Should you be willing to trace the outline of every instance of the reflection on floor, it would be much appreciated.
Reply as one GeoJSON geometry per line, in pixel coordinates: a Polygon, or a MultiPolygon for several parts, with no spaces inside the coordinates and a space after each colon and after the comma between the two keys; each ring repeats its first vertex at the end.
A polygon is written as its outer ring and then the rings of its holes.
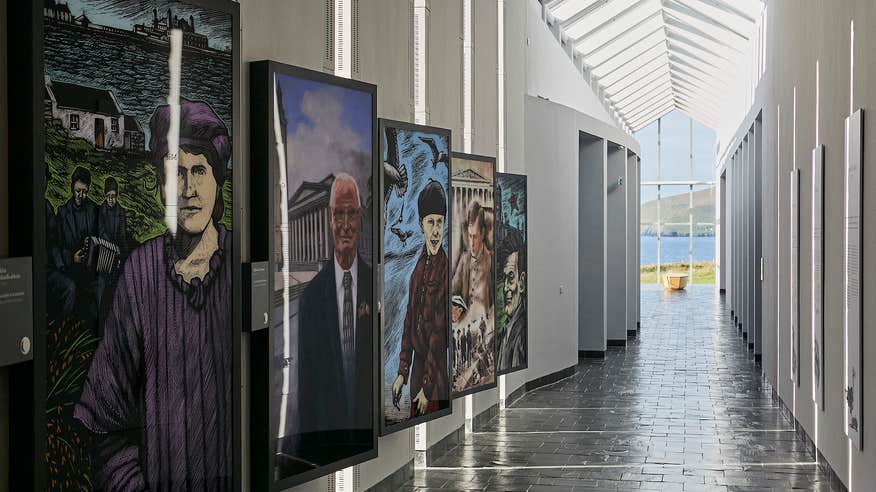
{"type": "Polygon", "coordinates": [[[624,349],[611,349],[604,360],[582,360],[575,376],[529,393],[474,433],[468,441],[416,474],[401,490],[576,491],[583,490],[738,491],[830,490],[827,479],[770,396],[770,387],[760,376],[714,287],[692,286],[687,291],[670,292],[656,286],[643,286],[641,335],[624,349]]]}

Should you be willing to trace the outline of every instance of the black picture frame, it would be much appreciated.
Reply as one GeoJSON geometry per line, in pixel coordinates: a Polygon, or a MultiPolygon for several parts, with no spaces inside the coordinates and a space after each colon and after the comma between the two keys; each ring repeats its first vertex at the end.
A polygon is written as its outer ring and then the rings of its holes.
{"type": "MultiPolygon", "coordinates": [[[[491,163],[493,170],[493,176],[491,189],[495,190],[496,158],[494,157],[458,152],[451,152],[451,159],[460,159],[478,161],[491,163]]],[[[460,392],[453,392],[451,386],[451,399],[456,399],[498,387],[498,372],[496,367],[494,378],[492,383],[473,388],[460,392]]],[[[495,292],[496,272],[496,256],[494,252],[492,256],[492,265],[491,270],[493,278],[493,283],[491,292],[495,292]]],[[[454,366],[455,351],[451,349],[451,367],[454,366]]],[[[453,195],[452,187],[453,179],[453,171],[451,168],[451,199],[453,195]]],[[[496,357],[496,345],[494,342],[493,347],[494,365],[496,357]]],[[[494,300],[493,305],[493,319],[495,319],[496,302],[494,300]]],[[[495,209],[495,195],[494,200],[493,209],[495,209]]],[[[493,227],[495,231],[495,222],[493,227]]]]}
{"type": "MultiPolygon", "coordinates": [[[[33,280],[33,360],[10,366],[10,397],[14,404],[10,405],[10,443],[15,443],[16,451],[10,455],[10,490],[48,490],[46,472],[46,426],[47,368],[46,330],[47,286],[45,267],[47,262],[46,243],[46,217],[43,213],[46,182],[45,169],[44,93],[45,89],[44,50],[44,0],[25,2],[6,1],[6,18],[16,20],[7,24],[7,44],[18,47],[8,52],[8,66],[18,67],[16,77],[8,77],[7,89],[9,114],[15,114],[18,124],[9,126],[9,161],[24,164],[9,167],[9,178],[20,185],[9,187],[10,217],[10,229],[19,232],[10,236],[10,256],[31,256],[33,280]]],[[[232,221],[232,342],[233,346],[232,381],[235,389],[241,386],[242,303],[241,278],[241,226],[244,215],[242,206],[244,195],[239,184],[245,174],[240,146],[240,4],[231,0],[182,0],[185,4],[226,14],[231,17],[232,123],[232,221]]],[[[242,456],[237,452],[242,446],[241,423],[241,391],[232,391],[232,488],[241,491],[242,456]]]]}
{"type": "MultiPolygon", "coordinates": [[[[250,184],[251,230],[251,261],[269,261],[269,272],[273,270],[274,247],[271,234],[274,229],[272,209],[277,198],[274,187],[277,178],[277,158],[274,145],[275,76],[281,74],[368,93],[372,101],[372,176],[378,176],[377,89],[375,85],[270,60],[263,60],[249,63],[250,87],[250,133],[251,171],[250,184]]],[[[271,412],[271,386],[272,358],[274,342],[270,328],[252,332],[250,339],[251,381],[250,404],[251,489],[279,491],[307,482],[377,457],[378,421],[379,410],[376,390],[372,392],[372,449],[280,480],[274,480],[275,455],[272,451],[276,440],[272,432],[277,423],[271,412]]],[[[378,316],[372,316],[372,391],[380,387],[377,363],[379,359],[378,316]]],[[[375,257],[372,290],[376,304],[379,300],[378,268],[379,244],[378,235],[373,234],[373,250],[375,257]]],[[[372,213],[372,224],[379,225],[380,207],[374,206],[372,213]]],[[[273,296],[274,288],[273,275],[269,275],[269,291],[273,296]]]]}
{"type": "MultiPolygon", "coordinates": [[[[495,181],[496,189],[498,189],[499,176],[507,176],[523,178],[523,183],[524,194],[526,201],[526,214],[523,229],[526,252],[526,272],[529,273],[529,242],[528,225],[529,227],[528,179],[527,175],[517,173],[497,172],[495,181]]],[[[526,363],[521,365],[501,370],[498,369],[498,359],[497,362],[497,375],[501,376],[522,370],[528,369],[529,355],[529,313],[528,304],[529,300],[528,295],[529,279],[527,274],[526,295],[527,308],[526,315],[527,340],[526,363]]],[[[498,343],[496,346],[498,353],[498,343]]],[[[497,283],[498,281],[498,271],[497,274],[497,283]]],[[[494,197],[497,195],[494,191],[494,197]]],[[[497,260],[497,267],[499,266],[497,260]]]]}
{"type": "MultiPolygon", "coordinates": [[[[381,437],[427,422],[452,414],[452,392],[448,389],[448,407],[425,415],[396,424],[387,426],[385,421],[382,401],[383,381],[381,377],[379,387],[380,391],[378,401],[380,409],[380,416],[379,420],[381,437]]],[[[380,118],[378,122],[379,126],[379,160],[383,160],[385,128],[390,127],[405,131],[429,133],[446,137],[449,144],[452,140],[452,130],[406,122],[380,118]]],[[[448,170],[447,195],[448,209],[446,227],[452,232],[453,222],[450,207],[452,203],[452,188],[450,181],[452,158],[451,152],[450,160],[447,164],[448,170]]],[[[384,247],[383,240],[383,233],[380,233],[380,284],[379,297],[385,305],[388,301],[383,296],[384,247]]],[[[448,357],[447,380],[450,385],[450,366],[452,354],[449,342],[451,331],[450,318],[450,304],[448,295],[447,312],[448,323],[445,338],[447,342],[448,357]]],[[[383,308],[381,310],[379,333],[380,361],[381,375],[385,362],[385,354],[383,348],[384,335],[383,324],[383,308]]],[[[449,290],[452,279],[452,265],[448,261],[447,284],[449,290]]],[[[385,229],[385,217],[381,207],[380,220],[381,218],[380,231],[385,229]]],[[[385,178],[384,173],[380,173],[380,185],[378,189],[383,191],[385,178]]],[[[452,241],[448,241],[448,259],[452,258],[452,241]]]]}

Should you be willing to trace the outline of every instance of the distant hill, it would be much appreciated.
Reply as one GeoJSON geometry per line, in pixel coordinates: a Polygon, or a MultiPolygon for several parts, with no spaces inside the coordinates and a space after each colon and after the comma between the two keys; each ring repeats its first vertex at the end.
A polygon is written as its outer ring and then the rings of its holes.
{"type": "MultiPolygon", "coordinates": [[[[693,193],[693,208],[694,236],[714,235],[714,226],[708,226],[696,225],[700,223],[715,223],[715,200],[714,189],[698,190],[693,193]]],[[[689,196],[687,192],[669,197],[665,197],[660,200],[660,210],[663,223],[687,223],[689,219],[689,196]]],[[[641,204],[641,235],[656,235],[657,199],[641,204]]],[[[662,235],[687,235],[689,231],[687,225],[681,226],[671,226],[665,225],[663,229],[662,235]]]]}

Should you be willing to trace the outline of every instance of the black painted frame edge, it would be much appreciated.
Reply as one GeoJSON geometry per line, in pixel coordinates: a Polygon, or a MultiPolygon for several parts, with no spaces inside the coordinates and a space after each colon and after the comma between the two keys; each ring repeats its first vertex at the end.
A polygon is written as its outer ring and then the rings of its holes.
{"type": "Polygon", "coordinates": [[[46,374],[45,339],[46,281],[43,267],[47,260],[45,248],[45,214],[36,212],[43,209],[43,191],[45,187],[44,154],[44,131],[42,127],[43,45],[43,2],[21,2],[7,0],[7,20],[17,18],[17,22],[7,22],[7,46],[23,46],[19,49],[7,51],[7,65],[20,67],[20,76],[12,77],[7,74],[8,108],[9,114],[19,114],[21,124],[8,125],[8,162],[32,163],[28,165],[9,166],[9,182],[16,182],[22,185],[9,188],[9,230],[22,232],[9,235],[9,256],[32,256],[33,320],[33,359],[10,366],[10,422],[9,431],[10,443],[15,443],[16,450],[9,457],[9,490],[46,490],[45,473],[37,473],[45,464],[46,421],[45,416],[46,374]]]}
{"type": "MultiPolygon", "coordinates": [[[[381,374],[378,397],[379,415],[379,436],[384,437],[399,431],[452,414],[452,393],[448,390],[447,400],[448,404],[447,408],[392,425],[386,425],[383,413],[384,407],[382,400],[384,382],[382,378],[383,368],[385,363],[383,345],[383,305],[380,310],[378,335],[380,349],[379,374],[381,374]]],[[[448,129],[383,118],[378,118],[378,163],[383,161],[383,140],[386,126],[406,131],[436,134],[447,138],[449,152],[452,144],[452,131],[448,129]]],[[[385,228],[383,209],[385,206],[383,200],[380,200],[380,217],[379,238],[380,248],[378,256],[380,263],[380,288],[379,297],[384,306],[387,302],[383,295],[384,281],[383,277],[384,257],[383,232],[385,228]]],[[[452,187],[450,181],[452,169],[452,157],[447,166],[448,210],[446,226],[452,235],[453,220],[449,209],[452,203],[452,187]]],[[[447,344],[447,382],[451,381],[450,363],[452,350],[450,345],[451,323],[448,322],[445,337],[447,344]]],[[[452,281],[452,265],[448,262],[447,281],[448,289],[452,281]]],[[[379,183],[378,190],[383,190],[384,182],[384,174],[379,171],[379,183]]],[[[452,258],[452,237],[448,242],[448,260],[452,258]]],[[[448,296],[447,309],[447,320],[451,320],[451,311],[450,300],[448,296]]]]}
{"type": "MultiPolygon", "coordinates": [[[[529,274],[529,237],[528,228],[529,224],[528,177],[526,174],[503,172],[496,172],[496,177],[494,185],[494,201],[496,195],[495,188],[498,184],[498,178],[502,175],[516,177],[522,177],[524,182],[524,194],[526,201],[526,217],[524,223],[524,232],[526,252],[526,273],[529,274]]],[[[498,370],[498,362],[497,365],[497,376],[505,375],[523,370],[528,369],[529,353],[529,336],[528,281],[527,277],[526,294],[527,309],[526,316],[527,343],[526,354],[526,362],[518,366],[509,368],[502,370],[498,370]]],[[[495,272],[497,284],[498,282],[498,271],[495,272]]],[[[495,350],[498,351],[498,344],[495,350]]]]}
{"type": "MultiPolygon", "coordinates": [[[[458,152],[451,152],[451,164],[453,159],[460,159],[485,162],[490,163],[493,167],[492,189],[495,190],[496,165],[496,158],[494,157],[458,152]]],[[[498,379],[499,375],[496,369],[492,383],[476,387],[458,393],[452,391],[452,381],[451,384],[451,401],[456,399],[469,395],[492,389],[498,387],[498,379]]],[[[496,274],[496,257],[494,253],[492,257],[493,294],[495,290],[496,274]]],[[[451,351],[451,367],[452,367],[455,355],[455,351],[451,351]]],[[[496,342],[493,343],[494,360],[495,362],[496,348],[496,342]]],[[[453,180],[453,170],[451,167],[451,188],[453,180]]],[[[495,301],[492,306],[494,311],[493,315],[495,320],[495,301]]],[[[494,197],[494,210],[495,208],[495,195],[494,197]]]]}
{"type": "MultiPolygon", "coordinates": [[[[270,373],[269,361],[273,342],[270,328],[253,332],[249,358],[253,361],[259,360],[259,350],[267,349],[268,357],[262,357],[264,364],[252,367],[251,376],[252,388],[251,392],[252,412],[250,422],[250,432],[256,442],[263,442],[268,445],[260,449],[252,445],[250,452],[253,465],[267,466],[261,474],[254,472],[251,476],[252,489],[279,491],[308,482],[377,457],[378,453],[378,398],[372,393],[372,449],[306,472],[279,480],[273,480],[273,454],[269,451],[271,442],[270,429],[274,428],[269,409],[270,391],[269,377],[270,373]],[[264,412],[264,418],[259,420],[256,410],[264,412]],[[268,422],[268,428],[264,429],[264,422],[268,422]]],[[[251,161],[251,167],[267,164],[268,190],[272,194],[275,165],[270,138],[274,95],[273,86],[276,75],[281,74],[368,93],[372,96],[372,174],[378,174],[377,86],[356,80],[343,78],[322,72],[269,60],[250,62],[251,74],[254,66],[258,71],[266,70],[266,80],[260,80],[261,86],[250,83],[251,104],[257,100],[259,105],[271,103],[266,114],[258,115],[251,110],[251,135],[261,130],[268,140],[250,141],[251,150],[264,146],[259,154],[267,160],[251,161]]],[[[378,338],[378,317],[374,316],[372,322],[372,383],[374,389],[381,387],[378,370],[379,351],[378,338]]],[[[376,258],[379,251],[379,237],[374,233],[371,246],[376,258]]],[[[374,207],[372,214],[372,224],[379,224],[381,207],[374,207]]],[[[372,294],[376,301],[379,285],[376,273],[372,279],[372,294]]],[[[271,261],[272,241],[267,241],[267,261],[271,261]]],[[[273,293],[273,279],[269,276],[269,291],[273,293]]],[[[268,229],[265,233],[270,234],[270,215],[268,215],[268,229]]],[[[254,238],[259,231],[252,230],[251,234],[254,238]]]]}

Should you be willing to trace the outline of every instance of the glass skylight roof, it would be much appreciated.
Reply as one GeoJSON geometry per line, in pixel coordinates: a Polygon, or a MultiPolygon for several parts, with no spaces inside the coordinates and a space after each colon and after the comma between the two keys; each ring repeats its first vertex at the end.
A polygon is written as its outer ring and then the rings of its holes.
{"type": "Polygon", "coordinates": [[[727,73],[733,73],[742,62],[750,39],[756,35],[756,22],[764,8],[763,0],[542,0],[551,23],[558,25],[564,40],[571,45],[613,106],[634,132],[675,108],[685,112],[707,126],[716,127],[722,101],[728,90],[727,73]]]}

